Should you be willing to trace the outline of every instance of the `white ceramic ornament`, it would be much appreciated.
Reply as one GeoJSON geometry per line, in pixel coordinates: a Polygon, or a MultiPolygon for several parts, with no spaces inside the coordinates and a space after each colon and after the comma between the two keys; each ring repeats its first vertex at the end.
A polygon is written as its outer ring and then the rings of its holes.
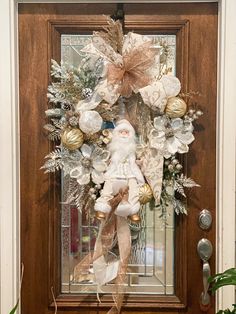
{"type": "Polygon", "coordinates": [[[103,121],[101,116],[100,116],[98,112],[90,110],[88,111],[86,111],[82,112],[79,120],[79,124],[80,128],[84,133],[89,134],[93,134],[101,130],[102,125],[103,121]]]}

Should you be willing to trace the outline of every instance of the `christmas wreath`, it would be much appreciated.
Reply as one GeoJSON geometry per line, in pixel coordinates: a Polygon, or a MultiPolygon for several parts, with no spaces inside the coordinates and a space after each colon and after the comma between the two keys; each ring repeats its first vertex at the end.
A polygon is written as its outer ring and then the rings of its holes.
{"type": "Polygon", "coordinates": [[[55,150],[46,156],[46,161],[42,167],[46,173],[60,170],[65,179],[69,181],[66,200],[67,204],[75,203],[79,211],[87,211],[92,208],[97,218],[101,220],[100,228],[93,254],[89,254],[75,267],[74,280],[92,263],[96,282],[100,286],[115,279],[116,289],[114,293],[115,309],[119,312],[122,304],[125,275],[131,248],[129,220],[133,223],[140,223],[139,210],[145,210],[145,204],[151,203],[154,209],[159,211],[165,220],[166,209],[170,204],[177,214],[187,214],[185,189],[198,186],[192,179],[185,176],[179,158],[180,154],[186,154],[189,150],[189,145],[195,140],[193,122],[202,115],[202,111],[187,107],[188,94],[181,92],[181,84],[178,78],[171,74],[167,65],[168,45],[155,45],[150,37],[130,32],[124,36],[120,22],[108,18],[108,26],[102,31],[93,33],[90,43],[81,50],[86,54],[78,68],[61,63],[52,60],[51,74],[53,82],[48,88],[49,109],[45,112],[50,121],[43,127],[49,132],[48,138],[56,143],[55,150]],[[119,247],[119,259],[111,260],[107,258],[114,244],[115,236],[119,247]]]}

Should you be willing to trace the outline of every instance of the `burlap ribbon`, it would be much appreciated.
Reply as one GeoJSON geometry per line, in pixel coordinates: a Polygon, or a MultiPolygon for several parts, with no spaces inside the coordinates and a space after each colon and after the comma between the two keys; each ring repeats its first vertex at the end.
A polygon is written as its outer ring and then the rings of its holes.
{"type": "Polygon", "coordinates": [[[88,273],[91,262],[93,265],[95,278],[98,285],[102,285],[114,279],[115,279],[114,290],[112,294],[115,305],[108,311],[108,314],[120,313],[123,302],[124,294],[126,274],[131,248],[131,240],[130,229],[126,218],[118,216],[114,214],[115,210],[121,201],[127,199],[128,195],[128,189],[120,190],[120,191],[110,202],[111,208],[112,208],[106,219],[101,222],[100,228],[93,255],[91,253],[84,257],[76,266],[74,270],[74,280],[78,281],[84,273],[88,273]],[[115,236],[117,239],[120,259],[118,260],[109,261],[109,257],[108,254],[114,244],[115,236]]]}

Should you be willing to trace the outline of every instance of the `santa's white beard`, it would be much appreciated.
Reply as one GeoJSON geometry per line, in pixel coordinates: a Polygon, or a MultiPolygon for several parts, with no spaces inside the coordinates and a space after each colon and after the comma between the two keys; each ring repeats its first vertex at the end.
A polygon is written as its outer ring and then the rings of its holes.
{"type": "Polygon", "coordinates": [[[136,147],[135,138],[131,137],[124,137],[117,135],[113,135],[112,140],[109,146],[109,152],[110,150],[111,154],[116,153],[116,157],[121,158],[123,158],[135,153],[136,149],[136,147]]]}

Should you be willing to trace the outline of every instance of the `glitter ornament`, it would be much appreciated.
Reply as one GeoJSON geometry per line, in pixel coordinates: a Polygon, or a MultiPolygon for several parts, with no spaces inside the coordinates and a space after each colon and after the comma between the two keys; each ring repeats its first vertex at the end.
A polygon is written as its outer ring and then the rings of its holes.
{"type": "Polygon", "coordinates": [[[81,96],[82,94],[82,97],[86,99],[87,98],[91,97],[93,92],[91,88],[83,88],[82,91],[81,96]]]}
{"type": "Polygon", "coordinates": [[[178,170],[179,171],[183,169],[181,168],[183,168],[181,164],[177,164],[176,166],[176,170],[178,170]]]}
{"type": "Polygon", "coordinates": [[[82,112],[79,120],[79,124],[80,128],[84,133],[89,134],[93,134],[101,130],[102,125],[103,121],[101,116],[100,116],[98,112],[89,110],[87,111],[82,112]]]}
{"type": "Polygon", "coordinates": [[[83,142],[83,134],[80,129],[76,128],[66,128],[61,137],[61,141],[64,146],[68,149],[70,150],[74,150],[79,148],[82,146],[83,142]]]}
{"type": "Polygon", "coordinates": [[[177,159],[173,159],[171,162],[173,166],[174,164],[174,166],[177,165],[179,163],[177,159]]]}
{"type": "Polygon", "coordinates": [[[170,162],[169,160],[165,160],[164,164],[167,166],[171,163],[170,162]]]}
{"type": "Polygon", "coordinates": [[[190,117],[191,116],[193,115],[195,111],[193,109],[189,109],[188,113],[190,117]]]}
{"type": "Polygon", "coordinates": [[[171,164],[168,165],[168,170],[171,172],[175,171],[174,170],[174,166],[171,164]]]}
{"type": "Polygon", "coordinates": [[[170,98],[169,98],[166,106],[165,113],[171,118],[179,118],[183,116],[184,116],[185,113],[187,108],[187,105],[184,100],[178,97],[172,97],[170,98]]]}
{"type": "Polygon", "coordinates": [[[196,113],[197,116],[199,117],[203,115],[203,112],[199,110],[197,110],[196,113]]]}
{"type": "Polygon", "coordinates": [[[152,199],[153,195],[152,191],[149,185],[145,183],[144,185],[139,188],[139,200],[141,204],[145,204],[149,202],[152,199]]]}

